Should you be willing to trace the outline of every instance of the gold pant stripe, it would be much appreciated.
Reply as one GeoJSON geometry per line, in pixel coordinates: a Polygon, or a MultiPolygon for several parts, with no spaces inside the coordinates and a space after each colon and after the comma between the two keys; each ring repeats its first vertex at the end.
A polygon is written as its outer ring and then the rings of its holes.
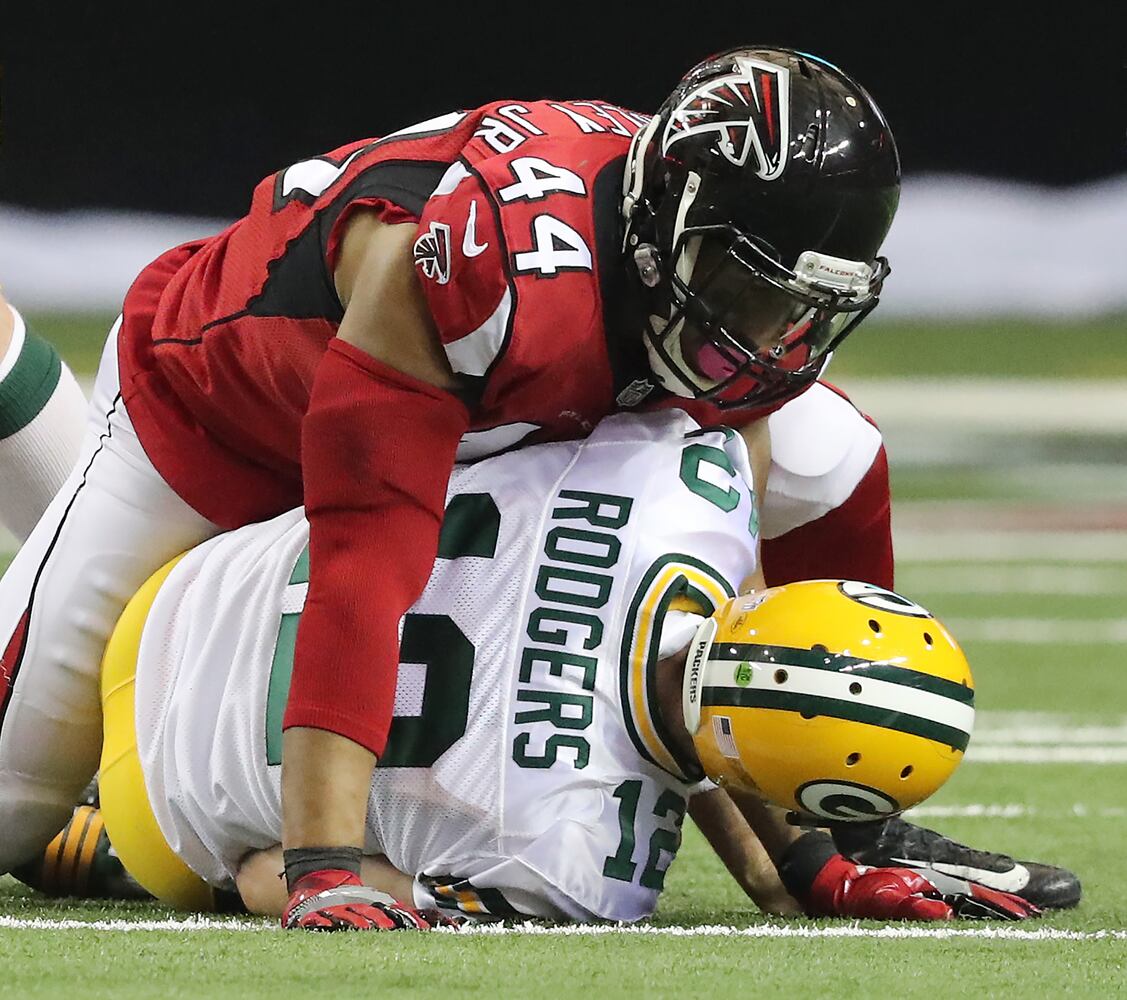
{"type": "Polygon", "coordinates": [[[54,894],[59,892],[60,880],[60,870],[67,841],[72,828],[68,825],[65,829],[58,834],[51,843],[44,855],[42,871],[42,880],[44,891],[54,894]]]}
{"type": "Polygon", "coordinates": [[[104,726],[103,748],[99,773],[99,791],[102,817],[111,842],[124,867],[144,888],[166,904],[190,911],[213,911],[214,899],[211,888],[179,859],[165,841],[149,802],[137,748],[135,713],[135,677],[143,627],[161,585],[181,557],[176,558],[157,572],[141,587],[124,610],[108,642],[102,664],[101,684],[104,726]]]}
{"type": "Polygon", "coordinates": [[[104,829],[104,822],[98,810],[86,805],[80,809],[83,819],[81,836],[77,844],[73,872],[73,880],[80,894],[84,893],[90,878],[91,869],[100,837],[104,829]]]}

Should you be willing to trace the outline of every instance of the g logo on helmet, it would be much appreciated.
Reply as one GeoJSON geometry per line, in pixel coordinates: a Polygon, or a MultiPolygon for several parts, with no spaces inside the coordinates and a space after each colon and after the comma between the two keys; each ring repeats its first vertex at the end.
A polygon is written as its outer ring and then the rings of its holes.
{"type": "Polygon", "coordinates": [[[843,781],[824,780],[805,783],[796,790],[795,799],[806,812],[819,817],[840,822],[864,822],[898,813],[901,807],[895,800],[877,789],[861,784],[843,781]]]}

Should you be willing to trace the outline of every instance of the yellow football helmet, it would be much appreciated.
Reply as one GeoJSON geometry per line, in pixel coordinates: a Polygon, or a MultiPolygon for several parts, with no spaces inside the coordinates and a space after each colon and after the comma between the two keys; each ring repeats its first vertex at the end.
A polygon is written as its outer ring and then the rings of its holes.
{"type": "Polygon", "coordinates": [[[963,755],[973,729],[973,678],[964,654],[948,630],[925,609],[899,595],[864,582],[813,579],[732,598],[701,625],[688,651],[683,692],[684,717],[706,774],[720,785],[757,794],[784,808],[826,822],[862,822],[897,813],[929,797],[950,777],[963,755]]]}

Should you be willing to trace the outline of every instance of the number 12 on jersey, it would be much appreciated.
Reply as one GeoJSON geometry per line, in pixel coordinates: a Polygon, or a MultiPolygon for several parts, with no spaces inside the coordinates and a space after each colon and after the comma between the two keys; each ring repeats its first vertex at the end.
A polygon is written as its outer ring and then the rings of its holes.
{"type": "MultiPolygon", "coordinates": [[[[681,840],[681,828],[687,805],[685,798],[666,788],[658,797],[651,816],[672,821],[672,828],[659,826],[651,834],[645,864],[638,881],[641,886],[658,891],[662,891],[666,871],[677,851],[681,840]],[[664,853],[668,859],[661,868],[664,853]]],[[[639,865],[634,859],[638,811],[644,785],[643,780],[631,779],[622,782],[611,795],[619,801],[619,821],[621,836],[617,852],[605,859],[603,867],[604,877],[626,882],[633,882],[639,865]]]]}

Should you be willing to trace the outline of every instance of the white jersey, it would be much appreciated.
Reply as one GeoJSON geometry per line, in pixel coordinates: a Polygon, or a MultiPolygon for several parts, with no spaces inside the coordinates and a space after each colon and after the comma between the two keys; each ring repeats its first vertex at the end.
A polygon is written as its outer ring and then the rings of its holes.
{"type": "MultiPolygon", "coordinates": [[[[681,411],[608,417],[587,439],[529,447],[454,470],[437,561],[426,591],[403,620],[395,717],[369,800],[366,849],[415,877],[415,902],[503,916],[514,912],[566,920],[635,920],[651,914],[677,846],[688,794],[702,774],[676,751],[656,708],[655,675],[662,623],[670,606],[712,611],[756,565],[758,518],[746,448],[731,430],[703,430],[681,411]]],[[[138,745],[152,807],[168,843],[191,868],[211,883],[228,886],[245,852],[280,842],[281,724],[291,671],[294,639],[308,581],[307,523],[295,512],[212,539],[183,558],[159,591],[144,628],[137,677],[138,745]]]]}

